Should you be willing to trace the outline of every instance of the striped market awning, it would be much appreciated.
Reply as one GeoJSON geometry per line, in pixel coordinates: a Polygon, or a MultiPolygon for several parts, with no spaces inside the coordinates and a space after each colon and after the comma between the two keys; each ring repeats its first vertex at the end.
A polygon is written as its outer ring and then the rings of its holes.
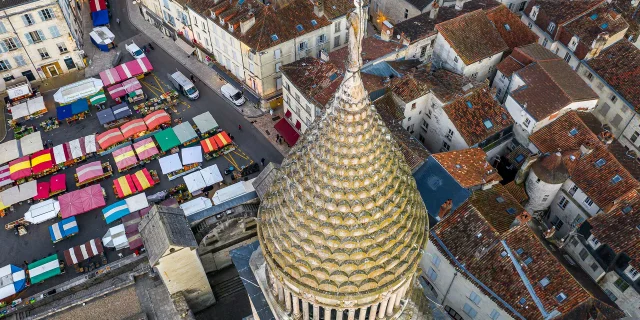
{"type": "Polygon", "coordinates": [[[101,91],[89,97],[89,102],[90,100],[91,105],[96,105],[104,103],[107,101],[104,91],[101,91]]]}
{"type": "Polygon", "coordinates": [[[65,261],[68,266],[71,266],[95,256],[96,256],[104,252],[101,240],[98,238],[90,240],[86,243],[79,246],[74,247],[64,251],[65,261]]]}

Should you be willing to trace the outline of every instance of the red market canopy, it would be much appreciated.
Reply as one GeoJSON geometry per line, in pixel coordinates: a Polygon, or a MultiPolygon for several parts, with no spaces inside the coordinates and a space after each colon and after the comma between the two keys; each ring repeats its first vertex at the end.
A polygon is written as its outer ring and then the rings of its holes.
{"type": "Polygon", "coordinates": [[[104,0],[90,0],[89,3],[91,12],[95,12],[108,9],[106,7],[106,1],[104,0]]]}
{"type": "Polygon", "coordinates": [[[120,65],[115,68],[116,69],[121,80],[125,80],[134,77],[153,71],[153,68],[147,57],[142,57],[144,58],[137,59],[124,63],[120,65]]]}
{"type": "Polygon", "coordinates": [[[105,200],[102,193],[102,189],[98,183],[85,188],[67,193],[57,197],[60,204],[60,212],[63,219],[84,213],[100,207],[105,206],[105,200]]]}
{"type": "Polygon", "coordinates": [[[96,139],[101,148],[104,150],[111,146],[116,144],[125,140],[124,136],[122,134],[118,128],[114,128],[98,135],[97,135],[96,139]]]}
{"type": "Polygon", "coordinates": [[[283,118],[274,125],[274,127],[279,134],[282,135],[285,140],[289,146],[294,146],[300,136],[298,132],[290,125],[288,121],[283,118]]]}
{"type": "Polygon", "coordinates": [[[153,130],[160,126],[161,124],[165,123],[170,124],[171,122],[171,118],[167,112],[163,110],[158,110],[144,117],[144,120],[149,130],[153,130]]]}
{"type": "Polygon", "coordinates": [[[47,170],[53,168],[54,163],[53,162],[53,149],[46,149],[37,152],[31,155],[31,161],[32,173],[37,174],[47,170]]]}
{"type": "Polygon", "coordinates": [[[50,192],[55,192],[62,191],[66,190],[66,175],[63,173],[59,174],[57,174],[51,177],[50,184],[50,192]]]}
{"type": "Polygon", "coordinates": [[[140,160],[144,160],[149,158],[159,153],[154,141],[150,138],[149,138],[142,140],[135,143],[133,145],[138,157],[140,160]]]}
{"type": "Polygon", "coordinates": [[[38,182],[37,185],[37,195],[32,199],[37,200],[43,200],[48,198],[50,194],[50,183],[48,182],[38,182]]]}
{"type": "Polygon", "coordinates": [[[125,170],[127,168],[137,163],[138,161],[132,147],[131,146],[127,146],[117,150],[112,153],[117,167],[119,171],[125,170]]]}
{"type": "Polygon", "coordinates": [[[120,98],[126,95],[127,93],[125,89],[122,85],[123,84],[116,84],[107,88],[107,91],[113,100],[114,99],[120,98]]]}
{"type": "Polygon", "coordinates": [[[142,218],[149,212],[151,207],[148,209],[143,209],[139,211],[133,212],[121,218],[123,224],[125,228],[125,233],[127,237],[129,244],[129,249],[134,250],[143,246],[143,242],[141,237],[139,233],[138,226],[142,218]]]}
{"type": "Polygon", "coordinates": [[[132,179],[135,186],[137,190],[142,191],[147,189],[153,186],[154,182],[152,177],[148,170],[145,168],[139,171],[138,171],[132,175],[132,179]]]}
{"type": "Polygon", "coordinates": [[[225,131],[222,131],[214,136],[214,139],[219,148],[221,148],[227,145],[231,144],[232,141],[229,136],[225,131]]]}
{"type": "Polygon", "coordinates": [[[118,178],[113,181],[117,196],[120,198],[123,198],[127,196],[135,193],[142,190],[138,190],[133,182],[131,175],[125,175],[118,178]]]}
{"type": "Polygon", "coordinates": [[[110,69],[100,72],[100,74],[99,74],[104,86],[108,86],[121,82],[122,80],[119,75],[115,67],[110,69]]]}
{"type": "Polygon", "coordinates": [[[143,132],[147,130],[147,127],[143,119],[136,119],[131,121],[130,121],[121,126],[120,129],[125,139],[127,139],[139,133],[143,132]]]}
{"type": "Polygon", "coordinates": [[[71,248],[64,251],[65,261],[68,266],[71,266],[95,256],[96,256],[104,252],[102,244],[101,239],[97,238],[91,240],[84,244],[77,246],[71,248]]]}
{"type": "Polygon", "coordinates": [[[17,180],[31,176],[31,171],[29,155],[9,162],[10,176],[12,180],[17,181],[17,180]]]}
{"type": "Polygon", "coordinates": [[[103,170],[102,165],[100,161],[95,161],[81,166],[76,169],[76,174],[78,178],[78,183],[82,183],[86,181],[99,176],[103,174],[103,170]]]}
{"type": "Polygon", "coordinates": [[[207,153],[215,151],[219,149],[216,142],[215,141],[214,136],[202,140],[200,143],[205,153],[207,153]]]}

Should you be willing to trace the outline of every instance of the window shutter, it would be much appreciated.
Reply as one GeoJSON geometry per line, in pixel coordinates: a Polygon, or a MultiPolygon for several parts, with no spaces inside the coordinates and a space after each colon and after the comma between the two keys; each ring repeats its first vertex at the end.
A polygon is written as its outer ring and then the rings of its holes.
{"type": "Polygon", "coordinates": [[[39,35],[41,40],[43,41],[47,39],[46,38],[44,34],[41,30],[37,30],[38,35],[39,35]]]}
{"type": "Polygon", "coordinates": [[[13,38],[14,42],[18,48],[21,48],[22,46],[21,42],[18,37],[15,37],[13,38]]]}
{"type": "Polygon", "coordinates": [[[29,26],[29,23],[26,17],[26,15],[22,15],[21,17],[25,26],[29,26]]]}
{"type": "Polygon", "coordinates": [[[35,43],[34,42],[33,39],[30,34],[31,33],[27,33],[25,34],[25,38],[26,38],[28,43],[31,44],[35,43]]]}
{"type": "Polygon", "coordinates": [[[49,30],[53,38],[59,37],[60,35],[59,31],[57,27],[58,26],[51,26],[50,25],[49,30]]]}
{"type": "Polygon", "coordinates": [[[53,9],[47,9],[49,13],[52,18],[55,18],[55,14],[53,9]]]}
{"type": "Polygon", "coordinates": [[[7,31],[3,23],[1,21],[0,24],[0,34],[4,33],[8,32],[7,31]]]}
{"type": "Polygon", "coordinates": [[[12,68],[10,62],[8,60],[4,60],[4,61],[6,65],[7,69],[11,69],[12,68]]]}
{"type": "Polygon", "coordinates": [[[275,56],[275,59],[280,59],[281,55],[281,49],[276,49],[274,52],[275,56]]]}
{"type": "Polygon", "coordinates": [[[8,47],[6,45],[4,41],[0,41],[0,52],[2,52],[3,53],[8,51],[8,47]]]}
{"type": "Polygon", "coordinates": [[[38,13],[40,17],[41,21],[46,21],[46,19],[43,13],[44,10],[40,10],[39,12],[38,10],[38,13]]]}

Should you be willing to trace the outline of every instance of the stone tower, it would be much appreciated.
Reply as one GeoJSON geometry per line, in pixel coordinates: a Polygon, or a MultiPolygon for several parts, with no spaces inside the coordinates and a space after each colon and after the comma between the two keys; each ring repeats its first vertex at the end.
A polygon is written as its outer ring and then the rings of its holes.
{"type": "Polygon", "coordinates": [[[215,302],[214,297],[205,272],[196,250],[198,246],[184,214],[182,209],[160,206],[155,206],[143,219],[138,227],[148,254],[150,265],[156,269],[168,289],[170,295],[182,293],[193,313],[204,309],[215,302]]]}
{"type": "Polygon", "coordinates": [[[568,171],[563,162],[561,152],[543,155],[533,163],[525,184],[526,191],[529,197],[529,200],[525,207],[527,211],[533,214],[548,209],[563,184],[569,177],[568,171]]]}

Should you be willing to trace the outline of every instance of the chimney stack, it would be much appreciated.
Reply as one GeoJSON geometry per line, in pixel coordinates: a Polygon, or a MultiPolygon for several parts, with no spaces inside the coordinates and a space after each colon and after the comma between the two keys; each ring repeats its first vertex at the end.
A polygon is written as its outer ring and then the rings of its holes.
{"type": "Polygon", "coordinates": [[[437,17],[440,5],[439,6],[439,1],[434,1],[432,8],[430,12],[430,19],[435,20],[437,17]]]}
{"type": "Polygon", "coordinates": [[[523,225],[529,222],[532,218],[531,214],[525,210],[516,217],[516,218],[519,222],[520,225],[523,225]]]}
{"type": "Polygon", "coordinates": [[[593,150],[594,149],[590,146],[585,144],[582,144],[580,147],[581,157],[584,157],[591,153],[593,150]]]}
{"type": "Polygon", "coordinates": [[[465,0],[456,0],[455,7],[456,11],[457,9],[458,11],[463,9],[464,1],[465,0]]]}
{"type": "Polygon", "coordinates": [[[381,25],[381,39],[385,41],[390,41],[393,35],[394,27],[388,20],[385,20],[381,25]]]}
{"type": "Polygon", "coordinates": [[[324,15],[324,0],[316,0],[316,1],[314,4],[314,14],[318,17],[323,17],[324,15]]]}
{"type": "Polygon", "coordinates": [[[438,214],[438,216],[439,220],[445,219],[443,218],[447,215],[448,215],[452,208],[452,199],[449,199],[443,203],[438,214]]]}
{"type": "Polygon", "coordinates": [[[547,239],[551,238],[555,233],[556,232],[556,228],[555,226],[551,226],[553,227],[545,232],[544,233],[544,237],[547,239]]]}

